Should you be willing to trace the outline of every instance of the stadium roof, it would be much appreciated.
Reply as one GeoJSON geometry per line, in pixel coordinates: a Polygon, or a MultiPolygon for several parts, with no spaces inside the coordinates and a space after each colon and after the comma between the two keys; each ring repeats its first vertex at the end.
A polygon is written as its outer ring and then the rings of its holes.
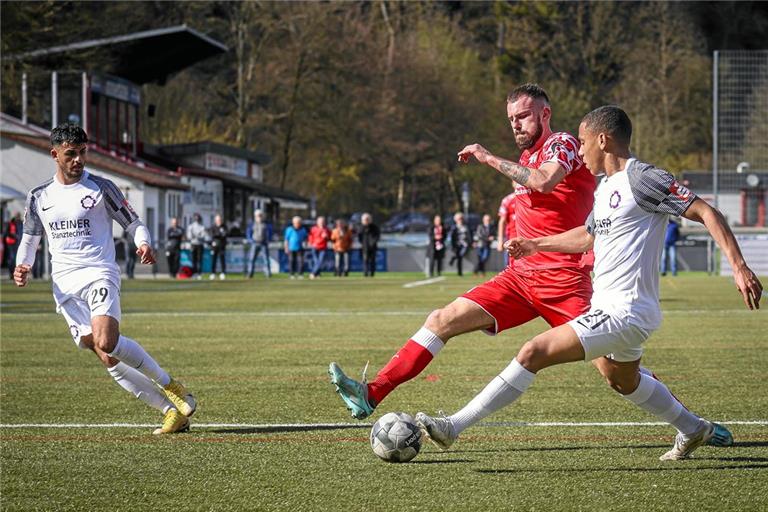
{"type": "Polygon", "coordinates": [[[156,150],[165,155],[176,157],[183,156],[199,155],[209,153],[220,154],[255,162],[261,165],[269,163],[271,159],[266,153],[239,148],[219,143],[208,141],[201,141],[199,142],[157,146],[156,150]]]}
{"type": "Polygon", "coordinates": [[[167,77],[211,56],[227,52],[227,46],[185,25],[169,27],[131,33],[118,36],[88,40],[5,56],[4,59],[28,61],[52,69],[60,69],[65,63],[61,61],[67,57],[86,57],[90,55],[106,57],[109,63],[106,67],[100,64],[98,70],[110,73],[138,84],[153,82],[163,83],[167,77]]]}
{"type": "Polygon", "coordinates": [[[309,208],[309,199],[298,194],[259,182],[252,178],[231,173],[190,166],[186,166],[178,160],[178,156],[197,155],[209,152],[247,159],[262,164],[269,162],[270,158],[267,154],[260,152],[255,152],[218,143],[205,141],[193,143],[161,146],[145,144],[143,148],[142,156],[157,165],[175,169],[178,174],[182,175],[204,177],[221,180],[225,185],[246,189],[261,196],[270,198],[282,203],[289,204],[291,208],[309,208]],[[167,150],[172,147],[172,151],[167,150]]]}
{"type": "Polygon", "coordinates": [[[181,174],[219,179],[225,184],[242,188],[248,189],[257,194],[264,197],[268,197],[280,201],[287,201],[293,203],[301,203],[305,209],[309,204],[309,199],[298,194],[259,182],[251,178],[237,175],[230,173],[193,167],[180,167],[176,170],[181,174]]]}
{"type": "MultiPolygon", "coordinates": [[[[109,171],[127,178],[134,179],[153,186],[183,190],[190,188],[181,182],[179,178],[172,172],[145,164],[141,162],[125,159],[110,154],[93,145],[89,145],[89,152],[87,168],[97,167],[109,171]]],[[[16,133],[5,131],[0,131],[1,137],[30,146],[47,154],[50,150],[50,142],[48,137],[16,133]]]]}

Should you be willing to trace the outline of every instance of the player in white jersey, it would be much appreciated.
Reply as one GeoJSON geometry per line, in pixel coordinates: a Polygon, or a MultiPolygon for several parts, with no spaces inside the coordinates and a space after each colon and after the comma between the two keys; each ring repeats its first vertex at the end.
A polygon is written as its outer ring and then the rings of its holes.
{"type": "Polygon", "coordinates": [[[47,235],[51,255],[53,292],[57,310],[66,320],[75,343],[80,347],[94,351],[118,384],[144,402],[162,412],[164,416],[162,426],[153,431],[156,435],[189,430],[189,419],[197,407],[194,398],[179,382],[172,379],[137,342],[120,334],[120,270],[115,261],[115,250],[112,232],[114,219],[134,238],[141,264],[152,264],[155,260],[149,233],[120,191],[111,181],[90,174],[85,168],[88,141],[86,133],[77,125],[63,124],[51,131],[51,155],[56,163],[56,173],[53,178],[30,191],[27,198],[23,234],[16,261],[14,279],[17,286],[25,287],[42,235],[47,235]]]}
{"type": "Polygon", "coordinates": [[[418,412],[416,419],[427,435],[442,448],[448,448],[463,430],[517,399],[530,385],[539,371],[550,366],[575,361],[592,361],[613,388],[636,405],[678,429],[673,448],[661,456],[661,460],[687,459],[694,450],[709,440],[714,434],[713,424],[689,411],[676,400],[663,383],[640,371],[640,361],[647,338],[661,323],[658,268],[668,215],[679,215],[704,224],[731,264],[736,284],[748,309],[758,309],[763,286],[746,264],[734,236],[722,215],[682,186],[667,172],[630,157],[631,122],[624,111],[614,106],[603,106],[586,115],[579,128],[580,154],[593,175],[605,174],[595,194],[593,211],[585,225],[557,235],[533,239],[514,238],[505,245],[513,258],[523,258],[539,252],[581,253],[593,248],[595,256],[594,291],[589,312],[537,336],[525,344],[510,365],[460,411],[448,417],[434,418],[418,412]]]}

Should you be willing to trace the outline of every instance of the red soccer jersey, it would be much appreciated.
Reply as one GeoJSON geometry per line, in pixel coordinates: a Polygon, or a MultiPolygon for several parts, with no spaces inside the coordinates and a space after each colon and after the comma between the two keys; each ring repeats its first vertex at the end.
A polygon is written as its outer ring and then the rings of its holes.
{"type": "MultiPolygon", "coordinates": [[[[576,138],[565,132],[553,133],[540,145],[522,153],[518,162],[522,165],[536,169],[546,162],[557,162],[566,170],[566,176],[555,187],[552,192],[547,194],[534,191],[524,186],[517,186],[515,194],[515,211],[517,235],[529,239],[561,233],[583,225],[593,206],[594,192],[596,188],[596,180],[586,167],[578,154],[579,144],[576,138]]],[[[550,252],[542,252],[515,262],[515,268],[519,270],[531,270],[582,266],[582,254],[570,254],[550,252]]]]}
{"type": "Polygon", "coordinates": [[[515,199],[515,192],[512,192],[502,199],[498,212],[499,218],[505,220],[505,236],[507,240],[516,236],[515,199]]]}

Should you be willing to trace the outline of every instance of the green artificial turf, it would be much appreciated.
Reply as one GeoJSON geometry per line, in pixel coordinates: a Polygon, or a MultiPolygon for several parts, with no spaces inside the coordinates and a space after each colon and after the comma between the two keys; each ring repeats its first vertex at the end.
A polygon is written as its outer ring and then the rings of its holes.
{"type": "MultiPolygon", "coordinates": [[[[273,426],[283,424],[354,423],[328,382],[326,368],[333,359],[354,376],[370,361],[371,377],[422,324],[425,316],[482,280],[450,276],[442,282],[405,289],[404,284],[424,278],[416,274],[383,274],[373,279],[324,277],[318,280],[289,281],[286,277],[201,281],[140,280],[123,283],[121,332],[139,341],[171,374],[188,385],[200,402],[190,434],[154,437],[149,427],[73,428],[7,428],[13,424],[160,424],[160,415],[118,388],[92,353],[75,349],[62,316],[55,314],[49,283],[34,283],[22,290],[2,282],[0,365],[0,505],[3,510],[495,510],[768,510],[768,425],[731,425],[737,443],[731,448],[703,447],[690,462],[660,462],[657,457],[671,447],[674,430],[664,426],[510,426],[510,422],[648,422],[657,421],[610,390],[590,366],[581,362],[545,370],[518,402],[470,430],[446,453],[426,444],[417,458],[408,464],[386,464],[369,450],[367,424],[389,411],[455,412],[510,362],[523,342],[547,327],[540,319],[496,337],[475,333],[455,338],[421,376],[397,389],[361,427],[333,428],[273,426]],[[199,427],[213,422],[237,426],[199,427]]],[[[648,340],[643,364],[655,371],[690,409],[716,421],[768,420],[768,316],[746,310],[730,279],[688,274],[662,280],[663,327],[648,340]]]]}

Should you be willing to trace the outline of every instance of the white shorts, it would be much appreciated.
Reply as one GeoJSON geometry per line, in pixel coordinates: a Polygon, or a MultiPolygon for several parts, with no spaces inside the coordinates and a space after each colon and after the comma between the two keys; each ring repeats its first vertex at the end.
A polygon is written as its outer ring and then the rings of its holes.
{"type": "Polygon", "coordinates": [[[567,323],[574,329],[585,351],[585,360],[590,361],[600,357],[605,356],[618,362],[626,362],[639,360],[643,353],[643,344],[650,335],[649,331],[628,322],[625,315],[616,312],[595,308],[591,308],[588,312],[579,316],[567,323]]]}
{"type": "Polygon", "coordinates": [[[59,305],[56,310],[63,315],[69,326],[71,337],[80,348],[85,348],[81,342],[81,337],[92,334],[91,318],[95,316],[110,316],[119,322],[121,318],[120,295],[120,288],[111,281],[106,279],[100,279],[88,285],[75,294],[60,294],[54,298],[59,305]]]}

